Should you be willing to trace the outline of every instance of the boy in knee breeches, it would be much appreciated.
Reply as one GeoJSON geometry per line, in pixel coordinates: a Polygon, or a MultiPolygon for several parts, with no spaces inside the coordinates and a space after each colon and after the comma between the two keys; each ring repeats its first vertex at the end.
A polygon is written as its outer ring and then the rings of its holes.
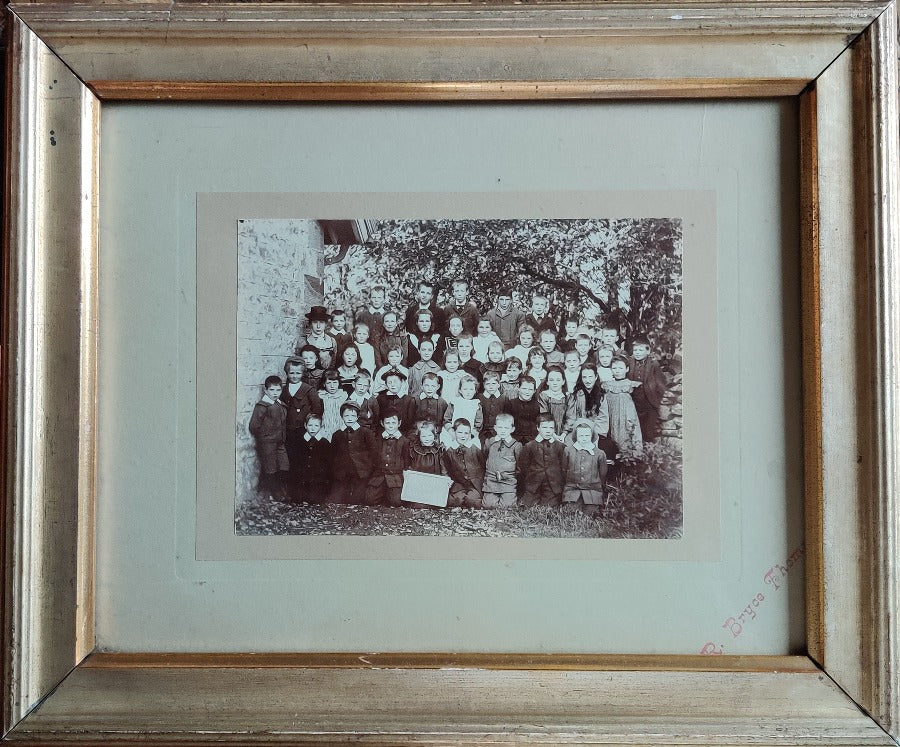
{"type": "Polygon", "coordinates": [[[270,497],[282,497],[286,477],[289,470],[289,462],[285,444],[287,409],[279,399],[282,389],[281,379],[277,376],[268,376],[264,382],[264,395],[254,407],[248,427],[254,438],[260,469],[258,491],[270,497]]]}
{"type": "Polygon", "coordinates": [[[454,481],[450,489],[448,507],[480,508],[482,504],[482,486],[484,478],[484,457],[481,449],[471,444],[472,436],[472,427],[468,420],[461,418],[454,421],[453,426],[454,436],[457,446],[446,448],[444,455],[444,462],[447,473],[454,481]]]}
{"type": "Polygon", "coordinates": [[[332,441],[332,485],[329,496],[329,502],[355,505],[365,503],[366,489],[372,474],[377,435],[370,429],[360,427],[358,423],[359,407],[352,403],[346,402],[341,406],[340,413],[345,427],[333,434],[332,441]]]}
{"type": "Polygon", "coordinates": [[[485,444],[484,449],[486,459],[485,468],[485,478],[483,488],[483,508],[510,508],[515,506],[518,464],[519,456],[523,447],[521,443],[513,438],[514,420],[512,416],[506,413],[499,413],[496,418],[494,426],[497,435],[485,444]]]}
{"type": "Polygon", "coordinates": [[[400,507],[404,470],[408,468],[410,443],[400,432],[400,418],[396,411],[389,410],[384,413],[381,423],[383,430],[377,439],[373,472],[367,488],[367,504],[372,505],[388,505],[394,507],[400,507]]]}
{"type": "Polygon", "coordinates": [[[565,476],[564,447],[556,435],[555,420],[551,414],[545,413],[538,416],[538,434],[536,438],[523,446],[519,459],[519,469],[522,490],[521,503],[525,508],[535,505],[558,506],[561,501],[565,476]]]}

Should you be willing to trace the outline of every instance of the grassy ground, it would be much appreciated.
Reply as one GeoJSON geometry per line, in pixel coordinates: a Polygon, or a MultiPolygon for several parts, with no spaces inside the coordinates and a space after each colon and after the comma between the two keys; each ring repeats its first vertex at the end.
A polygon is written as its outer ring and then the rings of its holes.
{"type": "Polygon", "coordinates": [[[608,500],[595,519],[569,507],[558,508],[538,507],[504,510],[391,508],[336,505],[290,504],[268,499],[256,498],[240,506],[236,513],[236,534],[243,535],[350,535],[612,538],[648,538],[671,539],[680,538],[682,533],[682,501],[680,456],[665,449],[649,448],[643,461],[624,467],[617,480],[608,486],[608,500]]]}

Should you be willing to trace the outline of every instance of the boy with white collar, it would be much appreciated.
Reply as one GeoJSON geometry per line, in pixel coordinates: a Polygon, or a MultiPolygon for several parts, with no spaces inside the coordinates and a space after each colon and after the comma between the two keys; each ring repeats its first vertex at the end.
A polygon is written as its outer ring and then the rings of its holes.
{"type": "Polygon", "coordinates": [[[295,457],[291,464],[294,499],[311,503],[322,503],[328,494],[329,482],[331,445],[322,428],[322,415],[311,413],[305,418],[305,430],[295,447],[295,457]]]}
{"type": "Polygon", "coordinates": [[[538,431],[536,438],[523,446],[518,463],[522,488],[521,505],[527,508],[535,505],[558,506],[561,500],[565,479],[565,448],[556,435],[556,425],[553,415],[549,413],[542,413],[537,417],[538,431]]]}
{"type": "Polygon", "coordinates": [[[340,408],[340,415],[345,426],[332,436],[332,486],[329,497],[330,502],[355,505],[364,503],[367,486],[373,470],[373,460],[377,436],[371,429],[359,427],[359,406],[346,401],[340,408]]]}
{"type": "Polygon", "coordinates": [[[248,427],[254,438],[260,469],[258,492],[270,498],[283,498],[285,478],[290,468],[287,452],[285,447],[287,408],[279,398],[282,391],[282,382],[279,376],[268,376],[264,382],[264,394],[253,410],[248,427]]]}
{"type": "Polygon", "coordinates": [[[594,441],[594,427],[588,419],[581,419],[574,426],[574,443],[565,446],[566,477],[562,500],[567,507],[580,508],[587,516],[595,516],[599,511],[604,495],[604,486],[607,472],[612,460],[594,441]]]}
{"type": "Polygon", "coordinates": [[[494,424],[496,435],[485,444],[485,478],[483,488],[483,507],[487,509],[498,508],[510,508],[515,507],[518,466],[518,459],[523,447],[521,443],[512,437],[515,425],[513,416],[507,413],[501,413],[496,416],[494,424]]]}
{"type": "Polygon", "coordinates": [[[400,507],[404,470],[408,468],[410,443],[400,432],[400,416],[395,410],[388,410],[383,413],[381,423],[383,429],[376,443],[374,466],[373,472],[367,488],[366,498],[369,505],[386,505],[394,507],[400,507]]]}

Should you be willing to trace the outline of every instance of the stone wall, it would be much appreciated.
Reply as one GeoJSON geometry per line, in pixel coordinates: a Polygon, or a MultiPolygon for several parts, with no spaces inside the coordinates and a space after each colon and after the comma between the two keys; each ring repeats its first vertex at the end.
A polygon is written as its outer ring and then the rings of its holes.
{"type": "Polygon", "coordinates": [[[683,391],[682,374],[678,373],[671,378],[660,407],[661,429],[661,441],[676,448],[681,448],[683,410],[682,403],[683,391]]]}
{"type": "Polygon", "coordinates": [[[310,306],[323,303],[322,284],[324,258],[322,230],[316,221],[296,219],[264,220],[240,220],[238,227],[238,275],[236,445],[237,503],[252,496],[258,477],[258,464],[248,426],[253,407],[262,395],[262,384],[267,376],[278,375],[284,379],[283,365],[286,358],[293,354],[305,335],[306,314],[310,306]]]}

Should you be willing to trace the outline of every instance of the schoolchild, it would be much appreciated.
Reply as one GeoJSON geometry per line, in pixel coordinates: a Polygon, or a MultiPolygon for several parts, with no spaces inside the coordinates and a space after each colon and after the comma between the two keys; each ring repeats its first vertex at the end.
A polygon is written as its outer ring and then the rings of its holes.
{"type": "Polygon", "coordinates": [[[641,382],[641,386],[633,392],[632,396],[641,426],[642,437],[645,442],[654,440],[660,435],[660,423],[659,410],[666,387],[665,375],[657,362],[650,355],[650,344],[646,337],[638,336],[632,340],[632,357],[629,368],[629,375],[632,380],[641,382]]]}
{"type": "Polygon", "coordinates": [[[260,471],[257,491],[261,494],[278,500],[284,496],[285,479],[290,469],[288,457],[285,447],[285,431],[287,412],[285,405],[279,398],[282,388],[281,379],[277,376],[269,376],[264,380],[262,397],[254,407],[248,426],[249,431],[254,438],[260,471]]]}
{"type": "Polygon", "coordinates": [[[613,380],[602,384],[608,405],[610,424],[610,436],[623,454],[635,456],[642,454],[642,434],[639,420],[632,396],[632,392],[641,386],[641,382],[627,379],[627,362],[624,358],[615,357],[611,365],[613,380]]]}
{"type": "Polygon", "coordinates": [[[538,389],[542,388],[545,382],[547,374],[546,362],[547,360],[546,355],[542,348],[538,347],[533,347],[529,353],[525,370],[523,375],[532,378],[535,382],[538,389]]]}
{"type": "Polygon", "coordinates": [[[444,361],[444,369],[438,373],[441,383],[440,394],[447,401],[459,395],[459,385],[466,372],[461,369],[458,351],[454,350],[447,352],[444,361]]]}
{"type": "Polygon", "coordinates": [[[502,343],[496,333],[493,331],[490,320],[486,318],[483,318],[478,321],[477,334],[473,339],[473,356],[484,365],[488,359],[488,348],[492,343],[496,343],[500,345],[502,351],[502,343]]]}
{"type": "Polygon", "coordinates": [[[376,347],[376,366],[385,366],[388,362],[388,353],[394,348],[398,348],[401,353],[400,364],[407,366],[409,340],[406,332],[399,329],[399,320],[397,312],[386,310],[382,318],[382,329],[376,347]]]}
{"type": "Polygon", "coordinates": [[[555,336],[557,330],[557,326],[549,315],[549,300],[546,296],[540,295],[533,295],[530,313],[526,314],[525,323],[532,327],[539,333],[544,330],[549,330],[553,331],[555,336]]]}
{"type": "Polygon", "coordinates": [[[616,353],[612,347],[604,346],[596,351],[597,363],[597,369],[598,377],[601,382],[607,382],[613,380],[611,365],[616,353]]]}
{"type": "MultiPolygon", "coordinates": [[[[430,373],[437,375],[441,369],[438,363],[433,360],[434,345],[430,339],[421,340],[419,351],[420,359],[410,367],[408,374],[408,394],[415,398],[422,390],[422,382],[425,374],[430,373]]],[[[438,378],[438,388],[441,382],[438,378]]]]}
{"type": "Polygon", "coordinates": [[[564,355],[564,365],[563,372],[565,380],[565,391],[570,394],[574,392],[580,380],[581,365],[578,352],[574,349],[567,351],[564,355]]]}
{"type": "Polygon", "coordinates": [[[565,479],[565,448],[556,435],[555,422],[549,412],[538,415],[538,433],[535,439],[525,444],[520,453],[518,463],[521,492],[520,503],[524,508],[536,505],[555,506],[560,505],[565,479]]]}
{"type": "Polygon", "coordinates": [[[557,348],[557,342],[556,333],[552,330],[545,329],[540,332],[539,341],[540,347],[544,352],[546,359],[546,364],[548,367],[552,365],[563,365],[564,361],[564,354],[557,348]]]}
{"type": "Polygon", "coordinates": [[[506,372],[506,361],[502,344],[500,341],[496,340],[489,344],[487,354],[487,359],[484,363],[484,371],[494,371],[501,375],[506,372]]]}
{"type": "Polygon", "coordinates": [[[304,501],[310,503],[320,503],[326,500],[330,487],[331,457],[331,445],[321,430],[322,418],[317,414],[309,414],[305,420],[304,432],[300,438],[295,451],[295,459],[291,464],[291,483],[293,487],[293,498],[298,501],[304,501]]]}
{"type": "Polygon", "coordinates": [[[411,432],[418,423],[428,421],[438,425],[443,424],[448,404],[438,393],[440,381],[436,373],[430,371],[425,374],[421,383],[421,390],[412,400],[414,404],[411,408],[410,425],[407,430],[411,432]]]}
{"type": "Polygon", "coordinates": [[[501,393],[508,399],[514,399],[518,397],[518,390],[522,375],[522,365],[520,360],[514,357],[509,359],[506,363],[506,368],[504,373],[501,378],[501,393]]]}
{"type": "Polygon", "coordinates": [[[372,505],[388,505],[394,507],[400,507],[403,481],[403,471],[408,468],[410,442],[399,431],[400,418],[396,411],[386,410],[381,421],[383,429],[376,441],[376,455],[367,490],[367,504],[372,505]]]}
{"type": "Polygon", "coordinates": [[[579,327],[579,322],[577,317],[569,316],[564,319],[563,330],[559,344],[564,350],[569,349],[573,349],[577,339],[579,327]]]}
{"type": "Polygon", "coordinates": [[[515,357],[518,358],[523,368],[527,366],[529,353],[536,343],[536,337],[537,333],[535,329],[529,325],[525,324],[518,330],[518,343],[505,353],[507,359],[515,357]]]}
{"type": "Polygon", "coordinates": [[[500,375],[494,371],[486,371],[484,375],[483,390],[479,396],[482,410],[483,420],[481,435],[482,440],[492,438],[495,434],[494,426],[497,416],[502,413],[505,400],[500,388],[500,375]]]}
{"type": "Polygon", "coordinates": [[[486,316],[492,328],[503,344],[505,349],[513,347],[516,343],[518,330],[525,321],[525,312],[513,305],[512,290],[508,286],[499,289],[495,307],[488,312],[486,316]]]}
{"type": "Polygon", "coordinates": [[[375,418],[373,401],[374,397],[371,394],[371,377],[366,371],[361,371],[354,383],[354,392],[348,397],[347,402],[355,404],[359,408],[358,419],[357,421],[361,427],[374,429],[378,426],[378,422],[375,418]]]}
{"type": "Polygon", "coordinates": [[[298,352],[300,357],[304,365],[304,372],[302,377],[302,381],[313,389],[319,391],[322,387],[322,378],[325,371],[320,366],[318,351],[314,346],[308,345],[303,345],[298,352]]]}
{"type": "Polygon", "coordinates": [[[323,411],[323,405],[317,391],[302,381],[304,369],[302,359],[291,357],[285,361],[284,368],[288,382],[283,387],[279,398],[284,404],[286,408],[286,424],[285,447],[287,452],[292,473],[297,473],[294,468],[296,459],[295,450],[304,433],[306,420],[310,414],[321,416],[323,411]]]}
{"type": "Polygon", "coordinates": [[[428,311],[418,312],[416,319],[416,326],[412,328],[407,328],[408,350],[407,366],[411,367],[422,358],[420,349],[423,342],[430,341],[432,348],[431,359],[440,364],[443,358],[444,348],[443,336],[436,330],[434,322],[434,316],[428,311]]]}
{"type": "Polygon", "coordinates": [[[579,509],[589,516],[594,516],[598,513],[604,497],[604,488],[609,462],[608,456],[594,441],[593,425],[587,420],[577,421],[574,430],[574,443],[565,445],[565,482],[562,499],[564,505],[579,509]]]}
{"type": "Polygon", "coordinates": [[[570,433],[573,431],[576,422],[586,420],[593,425],[595,436],[607,436],[609,431],[609,412],[605,393],[599,380],[596,366],[590,362],[581,368],[581,379],[572,396],[573,402],[567,413],[567,421],[563,429],[570,433]]]}
{"type": "MultiPolygon", "coordinates": [[[[381,285],[374,285],[369,292],[369,305],[358,309],[354,316],[354,328],[360,324],[365,324],[369,332],[368,342],[376,346],[379,341],[383,328],[383,317],[387,310],[385,306],[387,298],[387,292],[385,287],[381,285]]],[[[367,370],[374,371],[376,364],[373,360],[373,367],[367,370]]]]}
{"type": "Polygon", "coordinates": [[[565,436],[564,428],[569,410],[574,398],[569,398],[564,389],[565,381],[563,371],[557,366],[552,366],[548,370],[545,388],[538,395],[539,410],[540,414],[549,414],[553,418],[556,432],[561,438],[565,436]]]}
{"type": "Polygon", "coordinates": [[[336,358],[337,344],[335,338],[327,333],[326,329],[331,318],[324,306],[312,306],[309,312],[305,315],[308,321],[310,329],[306,339],[306,344],[314,347],[317,352],[321,369],[330,368],[336,358]]]}
{"type": "Polygon", "coordinates": [[[483,376],[484,368],[483,364],[474,357],[473,337],[466,332],[459,336],[457,351],[459,356],[460,368],[467,373],[473,376],[480,385],[483,376]]]}
{"type": "Polygon", "coordinates": [[[510,508],[515,506],[518,468],[518,459],[522,449],[522,444],[513,438],[514,422],[513,417],[507,413],[499,413],[495,422],[496,435],[485,443],[485,476],[483,486],[483,507],[487,509],[494,508],[510,508]]]}
{"type": "Polygon", "coordinates": [[[408,391],[408,369],[401,363],[403,356],[402,349],[398,346],[394,346],[387,354],[387,360],[385,364],[379,368],[375,375],[374,380],[375,384],[374,391],[376,394],[385,389],[384,379],[389,371],[396,371],[403,374],[406,378],[398,393],[404,396],[408,391]]]}
{"type": "Polygon", "coordinates": [[[444,338],[444,356],[451,351],[457,350],[458,346],[459,338],[464,332],[464,324],[462,319],[456,315],[452,315],[447,320],[447,332],[444,338]]]}
{"type": "Polygon", "coordinates": [[[591,345],[591,336],[584,332],[580,332],[576,338],[575,343],[575,349],[579,357],[579,365],[583,365],[589,362],[596,363],[596,354],[591,345]]]}
{"type": "Polygon", "coordinates": [[[619,330],[612,324],[608,323],[603,326],[600,331],[600,338],[598,347],[611,347],[616,354],[620,353],[619,338],[619,330]]]}
{"type": "Polygon", "coordinates": [[[418,315],[424,312],[431,313],[433,330],[439,332],[445,329],[445,316],[443,310],[437,305],[435,297],[435,287],[433,283],[424,280],[419,283],[416,295],[416,301],[407,308],[404,319],[404,326],[408,333],[418,326],[418,315]]]}
{"type": "Polygon", "coordinates": [[[534,439],[537,434],[537,420],[539,413],[539,404],[535,395],[537,385],[533,378],[524,375],[520,380],[517,398],[507,400],[502,410],[509,414],[515,419],[515,438],[524,444],[534,439]]]}
{"type": "Polygon", "coordinates": [[[415,434],[411,441],[409,456],[409,469],[425,473],[438,475],[445,474],[441,451],[437,441],[437,425],[429,420],[417,423],[415,434]]]}
{"type": "Polygon", "coordinates": [[[395,370],[390,370],[385,375],[384,379],[385,389],[377,394],[373,399],[373,415],[377,423],[384,419],[382,414],[390,410],[396,411],[400,419],[399,429],[402,433],[412,427],[412,423],[410,409],[412,405],[412,399],[406,395],[400,393],[408,378],[402,372],[395,370]]]}
{"type": "Polygon", "coordinates": [[[360,358],[359,366],[374,375],[376,368],[375,350],[373,346],[369,341],[370,329],[368,325],[364,323],[358,323],[353,326],[354,342],[359,352],[360,358]]]}
{"type": "Polygon", "coordinates": [[[464,418],[458,418],[452,423],[455,446],[444,450],[444,464],[447,475],[454,480],[449,492],[448,507],[482,508],[482,487],[484,479],[484,456],[482,450],[472,443],[473,432],[470,422],[464,418]]]}
{"type": "Polygon", "coordinates": [[[341,413],[342,405],[347,401],[349,394],[340,386],[340,375],[337,370],[330,369],[323,375],[323,389],[320,395],[323,405],[323,414],[322,429],[325,438],[330,440],[335,432],[339,431],[343,426],[344,422],[341,413]]]}
{"type": "Polygon", "coordinates": [[[352,335],[347,327],[347,315],[343,309],[336,309],[331,312],[331,326],[326,332],[335,339],[336,345],[336,358],[339,359],[344,347],[353,341],[352,335]]]}
{"type": "Polygon", "coordinates": [[[347,392],[348,395],[353,392],[357,376],[363,370],[360,365],[360,355],[359,350],[355,343],[350,343],[344,347],[340,357],[340,363],[336,370],[339,375],[339,382],[340,388],[347,392]]]}
{"type": "Polygon", "coordinates": [[[460,382],[459,395],[449,400],[444,419],[444,427],[441,437],[441,444],[447,447],[456,445],[453,424],[456,420],[465,419],[469,424],[472,431],[471,438],[479,444],[478,438],[483,422],[483,413],[480,402],[477,397],[478,383],[472,375],[464,375],[460,382]]]}
{"type": "Polygon", "coordinates": [[[355,505],[365,503],[367,486],[373,470],[377,436],[372,430],[360,427],[358,423],[358,407],[354,404],[347,402],[342,405],[340,412],[344,426],[334,434],[332,441],[332,459],[331,463],[332,485],[329,495],[329,502],[355,505]]]}
{"type": "Polygon", "coordinates": [[[463,330],[473,336],[477,334],[477,326],[480,315],[476,306],[468,297],[469,288],[467,280],[457,279],[452,282],[451,287],[452,301],[443,309],[449,323],[450,318],[454,316],[459,317],[463,324],[463,330]]]}

